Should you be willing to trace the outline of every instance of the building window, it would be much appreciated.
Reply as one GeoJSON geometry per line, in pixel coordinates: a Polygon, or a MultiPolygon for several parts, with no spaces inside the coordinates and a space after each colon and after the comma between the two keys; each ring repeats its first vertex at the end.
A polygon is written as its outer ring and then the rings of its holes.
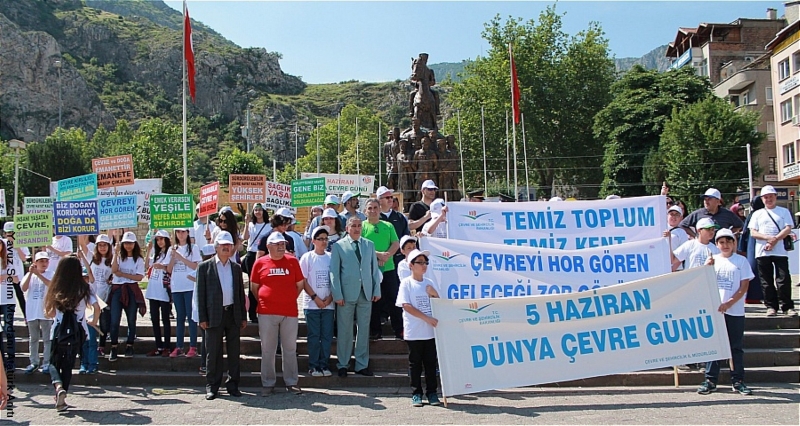
{"type": "Polygon", "coordinates": [[[784,166],[791,165],[795,163],[795,150],[794,143],[790,143],[783,146],[783,150],[784,166]]]}
{"type": "Polygon", "coordinates": [[[744,105],[749,105],[750,101],[749,96],[749,91],[746,91],[740,94],[741,100],[741,104],[744,105]]]}
{"type": "Polygon", "coordinates": [[[767,121],[766,124],[766,133],[768,138],[772,140],[774,140],[775,134],[775,125],[774,121],[767,121]]]}
{"type": "Polygon", "coordinates": [[[779,81],[788,78],[790,75],[790,67],[789,60],[788,58],[778,63],[778,69],[779,81]]]}
{"type": "Polygon", "coordinates": [[[790,99],[785,101],[780,104],[781,118],[782,123],[790,122],[793,116],[792,99],[790,99]]]}
{"type": "Polygon", "coordinates": [[[768,86],[765,90],[766,96],[766,104],[768,105],[772,105],[773,101],[773,98],[772,87],[768,86]]]}
{"type": "Polygon", "coordinates": [[[792,60],[794,72],[797,73],[800,68],[800,53],[794,53],[792,56],[792,60]]]}
{"type": "Polygon", "coordinates": [[[709,76],[708,69],[708,60],[704,59],[700,64],[697,68],[696,66],[697,75],[702,76],[709,76]]]}
{"type": "Polygon", "coordinates": [[[734,107],[739,107],[740,105],[740,99],[738,95],[730,95],[730,100],[734,107]]]}
{"type": "Polygon", "coordinates": [[[776,166],[776,157],[769,157],[768,160],[768,174],[775,174],[777,173],[776,166]]]}

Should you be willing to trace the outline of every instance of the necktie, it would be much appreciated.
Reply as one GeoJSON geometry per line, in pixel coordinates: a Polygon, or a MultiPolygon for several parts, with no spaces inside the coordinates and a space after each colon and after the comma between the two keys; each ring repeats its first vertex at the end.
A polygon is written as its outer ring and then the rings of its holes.
{"type": "Polygon", "coordinates": [[[360,264],[362,259],[360,249],[360,245],[358,241],[353,241],[354,246],[355,248],[356,256],[360,264]]]}

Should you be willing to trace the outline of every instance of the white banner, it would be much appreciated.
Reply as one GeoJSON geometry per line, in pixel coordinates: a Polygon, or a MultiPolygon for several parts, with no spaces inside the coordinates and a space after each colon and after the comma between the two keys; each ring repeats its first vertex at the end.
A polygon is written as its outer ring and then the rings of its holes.
{"type": "Polygon", "coordinates": [[[301,179],[317,177],[324,177],[326,180],[326,194],[341,196],[345,191],[350,191],[356,194],[368,195],[374,192],[375,177],[371,175],[332,174],[301,173],[301,179]]]}
{"type": "Polygon", "coordinates": [[[666,199],[663,195],[609,200],[554,202],[483,203],[463,202],[448,203],[448,237],[452,239],[543,248],[568,249],[581,249],[605,246],[660,237],[667,227],[666,210],[666,199]]]}
{"type": "Polygon", "coordinates": [[[432,299],[432,312],[438,323],[435,332],[443,395],[449,396],[490,390],[557,382],[730,358],[730,350],[723,313],[717,312],[720,300],[713,266],[705,266],[675,273],[595,290],[590,293],[553,295],[478,301],[464,300],[432,299]]]}
{"type": "Polygon", "coordinates": [[[267,197],[264,203],[265,207],[275,210],[282,208],[287,208],[296,213],[296,208],[292,207],[291,202],[291,185],[279,183],[277,182],[267,181],[266,184],[267,197]]]}
{"type": "Polygon", "coordinates": [[[137,214],[139,223],[150,223],[150,212],[149,203],[150,195],[155,194],[161,194],[162,184],[162,179],[159,178],[155,179],[136,179],[133,185],[118,187],[115,195],[114,188],[98,189],[98,198],[112,198],[116,196],[124,196],[135,195],[137,200],[137,214]]]}
{"type": "Polygon", "coordinates": [[[671,271],[669,248],[669,241],[665,238],[660,238],[611,246],[578,250],[543,249],[425,237],[420,239],[420,249],[431,251],[430,264],[426,275],[439,285],[441,298],[454,299],[482,299],[562,293],[575,293],[666,274],[671,271]]]}
{"type": "Polygon", "coordinates": [[[4,217],[7,216],[7,207],[6,200],[5,191],[4,189],[0,189],[0,217],[4,217]]]}

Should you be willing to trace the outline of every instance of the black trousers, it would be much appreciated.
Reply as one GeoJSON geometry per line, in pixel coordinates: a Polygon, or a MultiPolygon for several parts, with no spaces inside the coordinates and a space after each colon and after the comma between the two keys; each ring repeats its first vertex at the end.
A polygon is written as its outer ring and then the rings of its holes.
{"type": "Polygon", "coordinates": [[[15,296],[18,302],[24,318],[26,318],[26,306],[25,293],[22,291],[20,283],[14,283],[13,285],[15,293],[15,296]]]}
{"type": "Polygon", "coordinates": [[[381,318],[381,311],[387,312],[394,332],[396,337],[400,337],[403,331],[402,312],[402,308],[395,306],[397,296],[399,289],[399,280],[396,269],[383,273],[383,278],[381,282],[381,299],[377,302],[373,302],[370,325],[370,335],[382,335],[381,318]]]}
{"type": "MultiPolygon", "coordinates": [[[[258,323],[257,308],[258,303],[257,299],[257,295],[252,292],[248,289],[248,296],[249,302],[248,317],[251,322],[258,323]]],[[[246,255],[242,261],[242,265],[244,272],[248,274],[249,278],[251,275],[252,269],[255,262],[257,253],[255,252],[248,251],[246,255]]]]}
{"type": "Polygon", "coordinates": [[[58,343],[54,342],[52,343],[53,347],[53,352],[51,356],[50,374],[52,383],[60,381],[64,390],[68,391],[72,376],[72,371],[75,364],[75,360],[79,353],[79,348],[75,347],[74,348],[65,350],[58,347],[58,343]]]}
{"type": "Polygon", "coordinates": [[[791,297],[791,276],[789,270],[788,256],[765,256],[756,258],[758,271],[764,298],[764,303],[767,308],[772,308],[779,311],[779,301],[780,303],[780,310],[794,309],[794,303],[791,297]]]}
{"type": "Polygon", "coordinates": [[[157,300],[149,299],[151,317],[157,349],[170,349],[170,340],[171,328],[170,323],[171,303],[157,300]],[[164,331],[162,339],[162,323],[164,331]]]}
{"type": "Polygon", "coordinates": [[[225,348],[227,355],[228,377],[225,386],[232,387],[237,387],[240,380],[240,337],[241,323],[237,324],[234,318],[233,308],[224,310],[221,326],[207,328],[205,332],[205,341],[207,353],[207,358],[206,362],[207,370],[206,378],[207,382],[206,391],[217,393],[222,383],[223,371],[223,336],[225,340],[225,348]]]}
{"type": "Polygon", "coordinates": [[[421,375],[424,369],[426,386],[425,395],[437,394],[438,380],[436,372],[438,362],[435,342],[435,338],[427,340],[415,340],[407,341],[409,349],[409,354],[410,378],[412,390],[412,395],[422,395],[421,375]]]}

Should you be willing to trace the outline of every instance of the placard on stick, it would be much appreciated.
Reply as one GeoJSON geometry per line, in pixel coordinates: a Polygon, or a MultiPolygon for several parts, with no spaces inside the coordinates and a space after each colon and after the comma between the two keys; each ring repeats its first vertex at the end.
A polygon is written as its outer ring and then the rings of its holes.
{"type": "Polygon", "coordinates": [[[217,181],[201,187],[200,194],[200,202],[199,217],[204,217],[215,213],[218,209],[219,191],[219,182],[217,181]]]}
{"type": "Polygon", "coordinates": [[[132,155],[122,155],[118,156],[92,159],[92,169],[97,175],[97,187],[101,189],[105,188],[132,185],[135,183],[132,155]]]}
{"type": "Polygon", "coordinates": [[[193,228],[194,206],[193,199],[191,194],[178,194],[176,195],[166,194],[160,195],[152,195],[150,198],[150,228],[155,229],[193,228]]]}
{"type": "Polygon", "coordinates": [[[45,246],[52,242],[53,228],[53,216],[52,211],[44,213],[25,214],[17,215],[14,219],[14,246],[27,247],[45,246]]]}
{"type": "Polygon", "coordinates": [[[266,176],[262,175],[248,174],[231,174],[229,177],[229,190],[230,194],[229,203],[259,203],[264,202],[266,195],[266,176]]]}

